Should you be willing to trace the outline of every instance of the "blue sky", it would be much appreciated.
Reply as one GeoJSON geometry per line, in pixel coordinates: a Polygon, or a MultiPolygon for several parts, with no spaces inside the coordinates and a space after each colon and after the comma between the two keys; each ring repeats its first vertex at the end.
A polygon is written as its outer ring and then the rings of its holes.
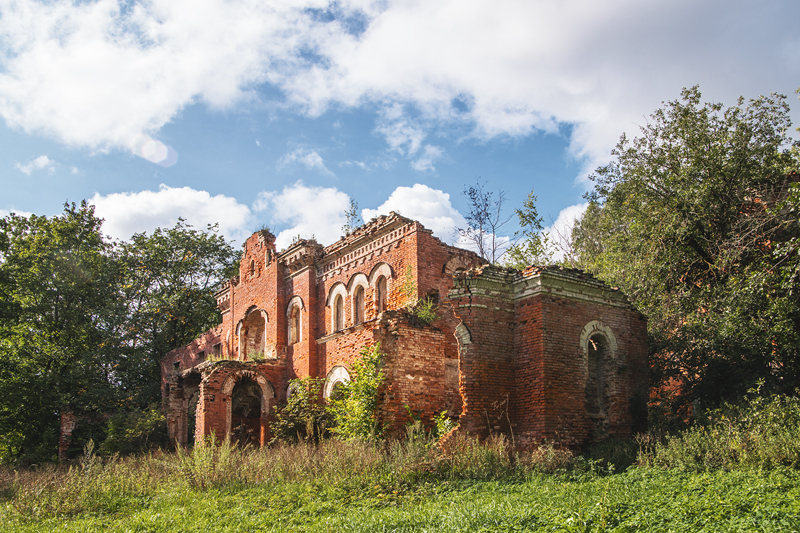
{"type": "Polygon", "coordinates": [[[468,208],[460,191],[480,177],[491,189],[505,189],[509,214],[533,188],[546,223],[562,227],[581,213],[589,171],[610,160],[610,151],[623,131],[631,135],[663,101],[677,98],[682,87],[698,84],[706,99],[733,105],[737,97],[779,92],[788,95],[795,123],[800,122],[795,91],[800,85],[800,5],[794,0],[755,1],[739,0],[479,1],[475,0],[377,1],[150,0],[46,1],[0,0],[0,185],[0,216],[11,211],[51,215],[60,212],[64,201],[90,200],[105,220],[104,232],[118,238],[174,223],[179,215],[200,226],[217,221],[226,236],[238,239],[268,224],[286,245],[294,235],[315,236],[325,245],[337,239],[350,198],[358,202],[365,219],[393,210],[421,221],[449,243],[468,208]]]}

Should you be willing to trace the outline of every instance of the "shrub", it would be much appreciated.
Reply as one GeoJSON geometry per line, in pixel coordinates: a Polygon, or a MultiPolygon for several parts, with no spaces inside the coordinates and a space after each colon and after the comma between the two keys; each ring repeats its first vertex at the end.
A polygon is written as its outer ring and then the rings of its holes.
{"type": "Polygon", "coordinates": [[[106,436],[100,447],[100,452],[105,455],[117,453],[124,455],[143,452],[150,449],[168,446],[168,438],[165,418],[158,404],[152,404],[146,410],[134,409],[129,411],[117,413],[108,420],[106,436]]]}
{"type": "Polygon", "coordinates": [[[270,425],[274,437],[272,442],[280,441],[284,443],[311,442],[317,442],[329,434],[330,416],[321,397],[321,392],[326,380],[319,378],[294,379],[290,383],[291,394],[284,405],[276,408],[274,417],[270,425]]]}
{"type": "Polygon", "coordinates": [[[659,443],[640,439],[641,449],[639,461],[643,464],[697,471],[722,468],[729,469],[738,467],[771,468],[781,465],[796,467],[800,464],[800,398],[783,395],[763,397],[756,393],[740,405],[725,404],[722,408],[708,412],[706,416],[694,426],[681,433],[667,437],[659,443]]]}
{"type": "Polygon", "coordinates": [[[385,428],[378,419],[378,391],[384,380],[384,376],[381,367],[384,354],[380,353],[380,343],[376,343],[373,347],[363,347],[358,358],[352,365],[352,377],[351,381],[342,385],[337,391],[337,397],[329,399],[328,409],[333,418],[334,424],[331,431],[339,437],[346,440],[354,439],[373,440],[381,438],[385,432],[385,428]]]}

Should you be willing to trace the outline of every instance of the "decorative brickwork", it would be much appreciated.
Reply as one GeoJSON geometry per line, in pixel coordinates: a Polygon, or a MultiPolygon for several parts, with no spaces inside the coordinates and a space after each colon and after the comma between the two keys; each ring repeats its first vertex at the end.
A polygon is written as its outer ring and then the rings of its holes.
{"type": "Polygon", "coordinates": [[[325,249],[313,240],[299,240],[283,252],[275,252],[274,237],[264,230],[246,240],[241,273],[216,294],[223,323],[189,345],[169,353],[162,363],[162,391],[171,440],[184,446],[210,434],[260,444],[269,441],[269,416],[276,403],[285,401],[290,379],[313,376],[344,380],[362,348],[380,342],[385,356],[383,371],[387,380],[381,391],[381,419],[399,434],[410,413],[428,421],[443,410],[460,421],[460,430],[482,435],[495,431],[509,433],[523,447],[547,439],[573,448],[607,436],[626,436],[642,427],[647,395],[646,325],[643,317],[630,306],[624,296],[582,272],[550,268],[530,268],[523,272],[485,266],[475,253],[443,244],[419,223],[394,214],[377,218],[325,249]],[[407,313],[406,305],[427,297],[439,305],[437,319],[428,326],[407,313]]]}

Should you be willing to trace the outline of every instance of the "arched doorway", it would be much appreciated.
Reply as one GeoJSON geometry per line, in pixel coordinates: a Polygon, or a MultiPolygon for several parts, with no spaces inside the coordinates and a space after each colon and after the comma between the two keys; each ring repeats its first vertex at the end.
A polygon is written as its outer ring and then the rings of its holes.
{"type": "Polygon", "coordinates": [[[256,446],[260,445],[261,433],[261,417],[262,395],[261,388],[257,382],[249,378],[243,378],[233,388],[231,396],[231,437],[232,441],[241,445],[251,444],[256,446]]]}

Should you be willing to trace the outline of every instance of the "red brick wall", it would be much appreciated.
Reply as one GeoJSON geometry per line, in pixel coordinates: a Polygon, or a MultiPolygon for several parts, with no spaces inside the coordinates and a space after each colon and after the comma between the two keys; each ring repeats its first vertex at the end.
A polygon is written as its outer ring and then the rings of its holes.
{"type": "Polygon", "coordinates": [[[218,326],[205,333],[187,345],[169,352],[161,361],[161,380],[162,402],[166,402],[168,393],[166,386],[172,374],[178,372],[191,368],[205,361],[211,352],[213,345],[223,343],[222,330],[222,326],[218,326]],[[175,363],[178,363],[178,369],[175,368],[175,363]]]}
{"type": "Polygon", "coordinates": [[[469,332],[469,343],[462,343],[460,353],[460,392],[464,403],[460,419],[462,430],[485,437],[490,431],[509,432],[509,424],[515,423],[515,414],[510,407],[515,403],[514,388],[515,366],[514,312],[507,272],[497,269],[484,270],[475,275],[459,275],[460,285],[450,293],[455,313],[469,332]]]}
{"type": "Polygon", "coordinates": [[[459,276],[455,288],[449,293],[457,315],[472,334],[461,345],[460,376],[464,410],[461,416],[463,430],[485,435],[489,430],[509,431],[508,420],[518,445],[530,446],[545,439],[563,446],[577,447],[608,436],[626,437],[643,428],[647,393],[647,366],[646,321],[621,295],[583,273],[545,269],[523,273],[489,267],[459,276]],[[611,330],[617,348],[605,361],[604,411],[600,414],[588,413],[586,404],[587,358],[581,343],[584,328],[594,321],[611,330]],[[505,397],[510,403],[505,413],[505,397]]]}
{"type": "MultiPolygon", "coordinates": [[[[276,255],[273,236],[261,231],[247,239],[240,278],[219,294],[224,323],[185,348],[171,352],[162,363],[162,382],[180,386],[171,364],[180,360],[183,369],[201,362],[196,353],[210,350],[210,344],[230,339],[228,354],[235,357],[239,345],[234,329],[251,308],[267,311],[267,354],[276,358],[255,366],[266,373],[280,401],[290,379],[312,376],[325,377],[337,364],[349,369],[362,348],[380,341],[387,356],[384,368],[389,379],[383,393],[383,415],[398,428],[408,417],[405,405],[427,420],[443,410],[460,416],[462,429],[485,436],[491,431],[513,432],[522,444],[546,439],[577,447],[598,434],[626,436],[637,427],[636,416],[647,396],[646,322],[621,296],[582,272],[532,268],[523,273],[489,267],[459,274],[454,286],[453,273],[482,263],[475,254],[443,244],[418,223],[393,215],[380,217],[324,249],[313,241],[300,241],[276,255]],[[604,417],[589,417],[586,412],[586,357],[580,341],[584,326],[597,319],[614,332],[617,344],[616,357],[608,362],[604,417]],[[439,318],[429,327],[409,318],[402,312],[409,298],[404,289],[407,271],[416,290],[415,298],[439,293],[439,318]],[[303,300],[301,341],[288,346],[287,303],[296,295],[303,300]],[[373,272],[383,264],[389,267],[387,310],[378,320],[373,272]],[[329,296],[338,283],[345,287],[344,329],[333,332],[329,296]],[[357,281],[366,279],[364,324],[354,324],[352,299],[357,281]],[[469,331],[460,347],[455,337],[460,324],[469,331]]],[[[198,435],[227,426],[225,399],[218,396],[226,375],[219,369],[201,386],[201,410],[198,414],[198,435]]],[[[165,385],[165,406],[173,408],[186,400],[180,391],[171,391],[169,402],[165,385]]],[[[170,423],[177,427],[181,419],[176,414],[170,423]]]]}

